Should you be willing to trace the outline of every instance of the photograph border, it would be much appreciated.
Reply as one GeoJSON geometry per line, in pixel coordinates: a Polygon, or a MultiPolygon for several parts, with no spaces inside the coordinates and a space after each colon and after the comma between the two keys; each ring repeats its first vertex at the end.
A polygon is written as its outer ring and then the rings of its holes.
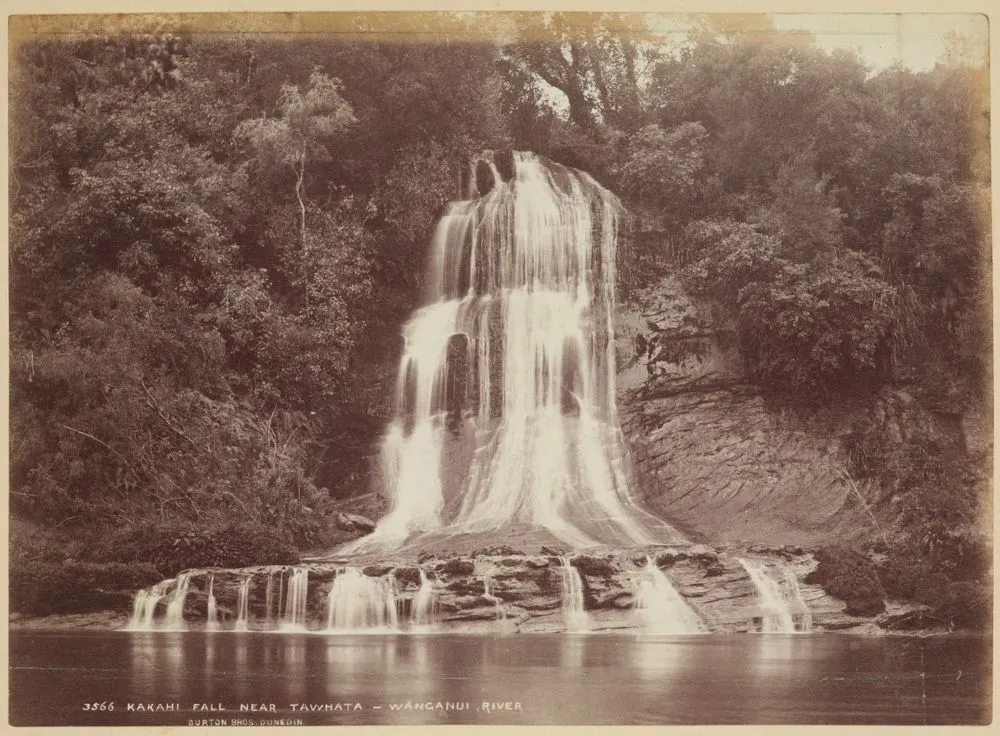
{"type": "MultiPolygon", "coordinates": [[[[986,15],[992,25],[1000,9],[984,1],[911,0],[907,2],[865,1],[795,3],[787,1],[742,3],[737,0],[712,0],[663,3],[649,2],[553,2],[535,3],[477,0],[445,0],[434,4],[381,0],[375,8],[362,3],[328,2],[297,0],[291,9],[261,0],[242,0],[224,3],[179,3],[166,10],[163,2],[108,0],[99,3],[91,1],[13,0],[7,4],[8,26],[2,64],[5,83],[9,76],[11,32],[23,29],[11,16],[46,14],[36,28],[52,32],[80,29],[78,13],[99,14],[104,17],[139,14],[180,15],[205,22],[220,32],[246,31],[279,33],[330,32],[318,23],[323,17],[334,18],[341,12],[422,11],[553,11],[557,10],[711,14],[778,13],[980,13],[986,15]],[[69,17],[54,14],[71,13],[69,17]],[[259,25],[269,26],[264,32],[259,25]]],[[[994,356],[997,336],[996,282],[1000,267],[995,256],[1000,208],[995,186],[1000,168],[996,151],[999,125],[995,115],[991,115],[991,240],[993,252],[993,326],[994,356]]],[[[303,734],[362,728],[366,734],[377,728],[404,729],[417,734],[436,734],[442,726],[307,726],[284,729],[303,734]]],[[[10,731],[30,733],[64,733],[74,736],[107,733],[106,727],[14,728],[10,731]]],[[[776,726],[750,725],[735,727],[674,726],[675,733],[685,729],[724,734],[736,728],[749,733],[771,734],[776,726]]],[[[133,732],[168,733],[177,728],[180,733],[203,734],[231,733],[230,728],[160,727],[127,727],[133,732]]],[[[518,727],[485,726],[492,730],[540,731],[560,733],[580,733],[592,726],[518,727]]],[[[990,43],[991,110],[998,89],[1000,61],[997,42],[990,43]]],[[[4,258],[2,287],[4,296],[3,325],[9,338],[9,260],[4,258]]],[[[896,728],[892,726],[819,726],[824,729],[837,729],[864,734],[896,728]]],[[[4,392],[0,405],[4,419],[2,431],[9,447],[10,408],[8,392],[4,392]]],[[[0,360],[9,382],[9,355],[6,341],[0,353],[0,360]]],[[[5,514],[5,534],[9,536],[9,493],[2,494],[5,514]]],[[[9,216],[9,199],[5,195],[0,202],[5,223],[9,216]]],[[[10,456],[4,458],[4,483],[9,484],[10,456]]],[[[7,157],[10,129],[4,131],[3,157],[7,157]]],[[[6,595],[1,605],[6,621],[10,610],[6,595]]],[[[452,726],[448,729],[478,729],[484,726],[452,726]]],[[[996,488],[996,451],[994,447],[993,479],[996,488]]],[[[923,726],[936,732],[953,727],[923,726]]],[[[997,516],[994,510],[993,537],[996,541],[997,516]]],[[[993,644],[993,670],[995,674],[997,655],[993,644]]],[[[996,679],[994,674],[994,714],[996,706],[996,679]]],[[[5,699],[2,709],[6,715],[10,706],[5,699]]],[[[9,572],[4,564],[3,579],[8,580],[9,572]]],[[[7,245],[9,231],[5,228],[4,241],[7,245]]],[[[994,572],[998,557],[994,548],[994,572]]],[[[6,94],[1,105],[9,106],[6,94]]],[[[802,727],[780,726],[783,730],[802,727]]],[[[994,396],[997,388],[994,368],[994,396]]],[[[994,401],[994,426],[997,415],[994,401]]],[[[988,725],[971,729],[989,729],[988,725]]]]}

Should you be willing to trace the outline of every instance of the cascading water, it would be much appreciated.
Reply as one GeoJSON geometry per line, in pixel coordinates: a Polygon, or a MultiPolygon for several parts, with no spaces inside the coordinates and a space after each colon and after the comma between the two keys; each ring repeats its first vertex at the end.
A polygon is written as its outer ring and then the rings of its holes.
{"type": "Polygon", "coordinates": [[[562,609],[568,632],[582,632],[591,630],[592,624],[590,615],[585,611],[582,580],[576,568],[572,566],[568,557],[562,557],[561,561],[562,579],[562,609]]]}
{"type": "Polygon", "coordinates": [[[193,573],[187,572],[183,572],[176,579],[176,585],[167,606],[164,622],[164,628],[171,630],[186,630],[186,625],[183,613],[185,603],[189,588],[190,578],[193,573]]]}
{"type": "Polygon", "coordinates": [[[794,605],[792,607],[798,610],[793,612],[793,619],[797,625],[797,630],[807,632],[812,630],[812,615],[803,597],[797,578],[791,570],[785,569],[784,575],[787,588],[790,592],[790,598],[794,605]]]}
{"type": "Polygon", "coordinates": [[[307,568],[294,568],[291,574],[285,604],[285,613],[280,625],[281,629],[287,631],[305,631],[307,595],[308,591],[308,576],[309,572],[307,568]]]}
{"type": "Polygon", "coordinates": [[[404,328],[405,343],[396,390],[398,415],[387,428],[380,459],[392,506],[372,534],[345,547],[343,552],[397,548],[416,535],[437,531],[447,534],[494,531],[515,521],[546,531],[576,548],[594,545],[651,543],[650,524],[657,524],[661,534],[680,535],[637,508],[630,499],[626,479],[623,444],[615,402],[615,363],[613,333],[618,218],[621,208],[617,199],[586,174],[541,159],[532,153],[513,153],[513,175],[505,182],[492,158],[477,162],[494,183],[486,195],[453,203],[441,219],[433,240],[426,302],[404,328]],[[468,467],[444,477],[462,443],[475,446],[468,467]]]}
{"type": "MultiPolygon", "coordinates": [[[[268,626],[272,626],[275,619],[274,610],[280,611],[280,586],[279,588],[277,609],[275,608],[274,585],[275,571],[271,569],[268,573],[265,595],[265,620],[268,626]]],[[[279,575],[279,587],[281,583],[281,579],[279,575]]]]}
{"type": "Polygon", "coordinates": [[[150,630],[154,629],[154,620],[157,607],[169,588],[175,582],[172,578],[160,582],[148,589],[143,589],[137,592],[133,605],[133,612],[126,629],[135,631],[150,630]]]}
{"type": "Polygon", "coordinates": [[[506,612],[503,606],[503,601],[492,592],[492,580],[488,577],[483,578],[484,588],[483,598],[494,603],[495,611],[495,620],[500,621],[506,620],[506,612]]]}
{"type": "Polygon", "coordinates": [[[355,568],[348,567],[339,572],[329,593],[327,604],[327,629],[333,631],[354,631],[370,629],[382,630],[398,628],[398,614],[394,588],[391,579],[368,577],[355,568]]]}
{"type": "Polygon", "coordinates": [[[800,619],[799,630],[811,630],[811,616],[801,595],[797,580],[786,569],[784,579],[788,593],[783,592],[780,583],[770,576],[763,564],[756,561],[740,558],[739,562],[746,571],[755,587],[758,604],[760,608],[761,633],[793,633],[797,630],[795,617],[800,619]],[[799,609],[798,613],[793,613],[791,602],[799,609]]]}
{"type": "Polygon", "coordinates": [[[214,575],[210,576],[207,598],[206,630],[211,631],[217,630],[219,627],[217,605],[217,601],[214,595],[214,575]]]}
{"type": "Polygon", "coordinates": [[[412,602],[411,615],[411,623],[417,626],[426,626],[433,623],[436,598],[436,593],[434,583],[427,576],[425,572],[421,567],[420,572],[420,586],[412,602]]]}
{"type": "Polygon", "coordinates": [[[244,632],[249,630],[249,602],[250,586],[252,581],[252,577],[248,576],[241,580],[238,593],[237,612],[237,617],[234,626],[234,630],[244,632]]]}
{"type": "Polygon", "coordinates": [[[645,567],[641,569],[637,593],[636,604],[646,630],[658,634],[688,634],[699,633],[702,629],[701,621],[697,614],[691,609],[674,587],[667,576],[659,569],[652,558],[647,556],[645,567]]]}

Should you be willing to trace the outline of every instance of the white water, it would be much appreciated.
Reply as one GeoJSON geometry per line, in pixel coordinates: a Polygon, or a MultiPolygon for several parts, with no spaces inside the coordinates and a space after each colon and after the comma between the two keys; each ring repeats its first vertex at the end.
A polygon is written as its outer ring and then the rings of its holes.
{"type": "Polygon", "coordinates": [[[429,266],[427,302],[404,327],[405,344],[396,386],[397,417],[390,423],[381,450],[381,464],[392,507],[373,533],[342,551],[397,548],[415,535],[440,530],[449,533],[487,532],[516,521],[544,529],[576,548],[596,543],[637,544],[653,541],[640,513],[629,497],[614,393],[615,365],[613,330],[619,201],[587,175],[517,152],[514,181],[502,182],[490,160],[497,184],[484,197],[453,203],[437,225],[429,266]],[[476,446],[469,466],[448,479],[443,471],[449,433],[444,424],[448,415],[465,417],[463,433],[476,446]],[[465,355],[465,375],[448,358],[456,350],[465,355]],[[446,504],[448,493],[458,494],[458,502],[446,504]]]}
{"type": "Polygon", "coordinates": [[[571,565],[569,557],[561,557],[562,581],[562,609],[568,632],[584,632],[592,629],[592,621],[590,615],[585,611],[582,580],[577,569],[571,565]]]}
{"type": "Polygon", "coordinates": [[[640,572],[636,603],[639,614],[647,631],[658,634],[688,634],[699,633],[702,629],[700,618],[688,605],[674,587],[670,580],[657,566],[652,558],[647,556],[646,565],[640,572]]]}
{"type": "Polygon", "coordinates": [[[183,616],[183,611],[189,588],[190,577],[192,573],[188,572],[183,572],[177,577],[175,586],[168,603],[163,625],[165,629],[172,630],[186,630],[187,626],[183,616]]]}
{"type": "Polygon", "coordinates": [[[495,620],[501,621],[506,620],[506,611],[503,605],[503,600],[492,593],[492,580],[488,577],[483,578],[484,588],[483,598],[494,603],[495,613],[495,620]]]}
{"type": "Polygon", "coordinates": [[[237,616],[234,626],[235,631],[249,631],[249,593],[252,580],[252,576],[247,576],[241,580],[238,593],[237,616]]]}
{"type": "Polygon", "coordinates": [[[279,589],[277,605],[275,608],[274,587],[275,570],[270,570],[268,573],[265,595],[265,619],[268,626],[272,626],[275,618],[274,610],[280,611],[280,588],[282,579],[279,575],[279,589]]]}
{"type": "Polygon", "coordinates": [[[292,570],[288,586],[284,615],[280,625],[281,629],[287,631],[305,631],[306,608],[308,589],[308,568],[296,568],[292,570]]]}
{"type": "Polygon", "coordinates": [[[436,592],[434,584],[427,576],[421,567],[420,572],[421,584],[412,602],[411,621],[414,625],[423,626],[432,624],[434,620],[436,597],[436,592]]]}
{"type": "Polygon", "coordinates": [[[782,590],[781,584],[770,575],[764,565],[757,561],[740,558],[739,561],[748,574],[756,590],[757,602],[760,608],[761,633],[793,633],[797,630],[811,630],[811,615],[801,595],[797,580],[787,569],[784,574],[785,590],[782,590]],[[796,616],[799,620],[799,627],[796,626],[796,616]]]}
{"type": "Polygon", "coordinates": [[[214,574],[209,579],[209,586],[207,602],[206,630],[213,631],[219,628],[217,605],[217,601],[214,595],[214,574]]]}
{"type": "Polygon", "coordinates": [[[375,578],[364,575],[356,568],[349,567],[338,573],[328,596],[327,607],[327,629],[333,631],[386,630],[394,630],[398,628],[398,614],[394,588],[391,578],[375,578]]]}
{"type": "Polygon", "coordinates": [[[133,612],[129,623],[126,627],[127,630],[142,631],[153,630],[156,609],[170,585],[174,584],[174,579],[168,579],[160,582],[148,589],[143,589],[137,592],[133,606],[133,612]]]}
{"type": "Polygon", "coordinates": [[[784,575],[786,584],[786,588],[789,592],[793,610],[793,620],[795,621],[797,630],[807,632],[812,630],[812,615],[803,597],[797,578],[791,570],[785,568],[784,575]]]}

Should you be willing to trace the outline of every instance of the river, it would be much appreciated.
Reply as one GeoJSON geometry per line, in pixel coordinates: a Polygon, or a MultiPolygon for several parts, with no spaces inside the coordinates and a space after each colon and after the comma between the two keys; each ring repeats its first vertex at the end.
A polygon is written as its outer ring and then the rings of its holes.
{"type": "Polygon", "coordinates": [[[989,640],[965,634],[922,638],[894,636],[865,637],[842,634],[658,636],[602,634],[582,635],[324,635],[214,632],[158,633],[37,631],[20,630],[10,634],[10,721],[17,726],[105,725],[444,724],[988,724],[992,684],[989,640]]]}

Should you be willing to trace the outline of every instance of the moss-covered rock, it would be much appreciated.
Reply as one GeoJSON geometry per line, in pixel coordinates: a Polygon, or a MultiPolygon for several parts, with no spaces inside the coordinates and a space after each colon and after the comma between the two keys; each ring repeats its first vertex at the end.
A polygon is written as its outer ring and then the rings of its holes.
{"type": "Polygon", "coordinates": [[[578,570],[583,576],[605,577],[609,577],[615,574],[615,569],[610,560],[606,558],[586,555],[578,555],[572,559],[570,564],[578,570]]]}
{"type": "Polygon", "coordinates": [[[472,575],[475,570],[475,566],[472,561],[459,558],[452,558],[441,564],[436,567],[439,572],[445,575],[452,576],[463,576],[472,575]]]}
{"type": "Polygon", "coordinates": [[[421,582],[419,567],[399,567],[394,570],[394,576],[397,582],[403,585],[412,585],[419,586],[421,582]]]}

